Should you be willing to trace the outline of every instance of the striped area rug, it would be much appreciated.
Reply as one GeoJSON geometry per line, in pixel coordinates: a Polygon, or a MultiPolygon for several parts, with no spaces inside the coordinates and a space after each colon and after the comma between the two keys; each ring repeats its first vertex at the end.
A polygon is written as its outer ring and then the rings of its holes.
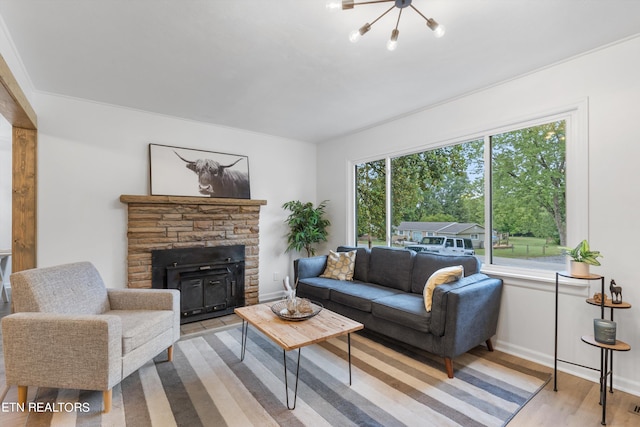
{"type": "MultiPolygon", "coordinates": [[[[282,350],[250,326],[245,361],[239,361],[241,330],[236,328],[183,338],[175,347],[173,363],[164,361],[161,356],[125,379],[113,392],[113,410],[108,414],[101,414],[101,393],[39,388],[36,401],[40,402],[77,403],[87,410],[34,412],[29,415],[26,426],[189,426],[403,426],[503,426],[551,379],[548,374],[493,362],[489,352],[480,347],[454,360],[456,378],[447,379],[441,359],[420,351],[374,340],[359,334],[352,334],[352,386],[348,384],[347,342],[345,337],[303,348],[296,410],[286,409],[282,350]]],[[[289,385],[292,399],[297,354],[288,351],[289,385]]]]}

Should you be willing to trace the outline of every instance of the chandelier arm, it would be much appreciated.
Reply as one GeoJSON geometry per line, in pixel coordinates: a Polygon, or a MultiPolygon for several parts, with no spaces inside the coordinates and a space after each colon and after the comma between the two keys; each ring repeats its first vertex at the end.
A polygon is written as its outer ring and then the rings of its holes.
{"type": "Polygon", "coordinates": [[[400,20],[403,9],[401,8],[400,7],[397,21],[395,28],[397,31],[399,24],[400,20]]]}
{"type": "Polygon", "coordinates": [[[374,24],[380,19],[388,13],[395,8],[395,5],[391,7],[383,13],[377,18],[370,23],[370,27],[371,26],[374,24]]]}
{"type": "Polygon", "coordinates": [[[394,1],[396,0],[372,0],[368,1],[362,1],[364,2],[353,3],[354,6],[370,4],[382,3],[387,2],[394,1]]]}
{"type": "Polygon", "coordinates": [[[422,17],[426,20],[424,21],[429,21],[429,18],[428,18],[423,14],[414,6],[412,4],[408,5],[422,17]]]}

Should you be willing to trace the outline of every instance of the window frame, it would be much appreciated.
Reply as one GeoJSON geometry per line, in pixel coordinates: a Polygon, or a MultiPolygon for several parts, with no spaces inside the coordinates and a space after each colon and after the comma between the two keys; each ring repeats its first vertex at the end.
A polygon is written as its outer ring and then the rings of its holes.
{"type": "MultiPolygon", "coordinates": [[[[566,157],[567,167],[566,176],[567,242],[570,247],[572,242],[589,238],[589,154],[588,121],[588,97],[581,100],[524,117],[493,124],[474,132],[404,150],[400,150],[348,161],[351,180],[347,194],[347,243],[353,245],[357,244],[355,205],[356,184],[355,165],[385,159],[386,198],[385,202],[386,216],[386,245],[391,247],[391,159],[397,157],[482,139],[484,140],[485,184],[485,241],[492,242],[491,205],[491,157],[490,136],[560,120],[566,120],[566,157]]],[[[497,265],[487,263],[491,258],[491,245],[487,246],[482,272],[511,278],[516,282],[521,279],[523,283],[532,280],[538,282],[555,283],[555,271],[497,265]]]]}

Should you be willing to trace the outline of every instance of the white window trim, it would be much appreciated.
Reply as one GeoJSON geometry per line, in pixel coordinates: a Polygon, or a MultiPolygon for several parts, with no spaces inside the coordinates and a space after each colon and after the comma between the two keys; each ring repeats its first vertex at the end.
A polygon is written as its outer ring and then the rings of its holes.
{"type": "MultiPolygon", "coordinates": [[[[346,223],[347,243],[352,245],[356,244],[355,229],[356,216],[355,207],[355,165],[378,160],[385,159],[387,170],[386,179],[387,245],[391,245],[391,177],[389,171],[391,158],[485,138],[485,164],[491,164],[490,153],[487,147],[489,136],[550,122],[557,120],[566,120],[567,188],[567,245],[589,238],[589,146],[588,123],[588,97],[580,100],[533,114],[523,118],[505,120],[477,131],[435,143],[382,155],[348,161],[346,166],[351,180],[347,194],[347,219],[346,223]]],[[[547,284],[555,284],[555,272],[552,271],[483,264],[482,272],[507,279],[512,283],[522,286],[538,288],[542,284],[548,290],[547,284]]],[[[563,287],[576,290],[580,296],[586,287],[582,281],[572,281],[568,279],[563,281],[563,287]]],[[[485,241],[492,242],[492,226],[485,228],[485,241]]],[[[485,218],[491,218],[491,204],[485,201],[485,218]]],[[[490,181],[485,174],[485,194],[490,194],[490,181]]]]}
{"type": "MultiPolygon", "coordinates": [[[[542,113],[531,119],[513,123],[509,125],[492,129],[490,133],[494,135],[559,120],[566,120],[566,145],[567,167],[566,177],[567,235],[568,246],[583,239],[588,239],[589,210],[588,191],[589,168],[588,157],[588,98],[560,108],[542,113]]],[[[503,266],[484,263],[482,271],[490,274],[515,279],[532,279],[555,284],[555,272],[548,270],[543,270],[503,266]]],[[[489,132],[485,138],[485,165],[491,165],[490,150],[488,150],[489,139],[489,132]]],[[[485,167],[485,194],[490,194],[491,181],[488,177],[489,171],[485,167]]],[[[485,203],[485,218],[491,218],[491,203],[485,203]]],[[[491,240],[491,225],[485,231],[485,239],[491,240]]],[[[576,286],[582,288],[582,284],[575,282],[576,286]]]]}

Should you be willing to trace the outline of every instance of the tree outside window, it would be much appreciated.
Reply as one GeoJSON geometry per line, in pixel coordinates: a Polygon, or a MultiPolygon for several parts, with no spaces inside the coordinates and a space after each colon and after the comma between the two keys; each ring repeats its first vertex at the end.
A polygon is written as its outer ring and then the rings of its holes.
{"type": "Polygon", "coordinates": [[[384,159],[356,165],[356,213],[358,244],[362,246],[386,245],[386,235],[391,232],[393,245],[402,246],[404,240],[415,240],[418,236],[447,235],[472,239],[477,256],[491,264],[555,270],[563,261],[559,247],[566,246],[566,121],[560,120],[489,136],[484,138],[421,152],[391,158],[388,171],[384,159]],[[491,164],[484,168],[484,150],[490,150],[491,164]],[[399,229],[404,223],[417,227],[424,224],[424,230],[399,229]],[[485,197],[485,177],[490,177],[489,196],[485,197]],[[485,218],[486,203],[490,203],[491,218],[485,218]],[[390,198],[391,212],[386,212],[386,197],[390,198]],[[386,215],[390,216],[391,230],[386,230],[386,215]],[[386,188],[386,174],[390,174],[390,189],[386,188]]]}

